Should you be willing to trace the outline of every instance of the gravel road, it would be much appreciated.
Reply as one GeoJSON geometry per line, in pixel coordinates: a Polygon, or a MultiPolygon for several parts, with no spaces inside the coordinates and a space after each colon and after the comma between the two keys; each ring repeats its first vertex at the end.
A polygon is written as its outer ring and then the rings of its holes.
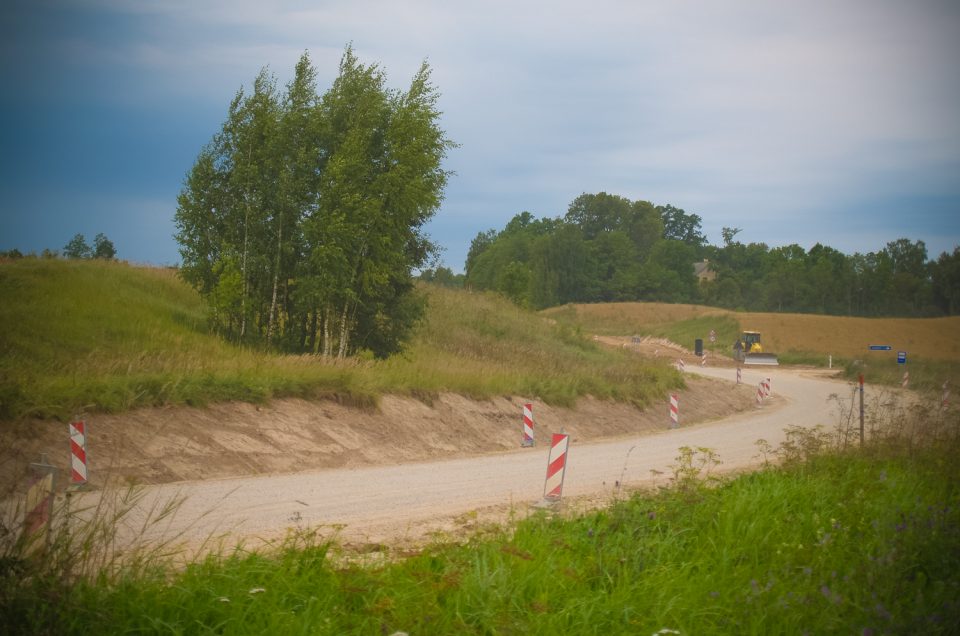
{"type": "MultiPolygon", "coordinates": [[[[486,456],[398,465],[187,482],[146,487],[138,513],[129,518],[135,528],[150,508],[179,496],[184,498],[175,516],[147,528],[120,532],[121,544],[137,534],[146,541],[177,536],[192,546],[213,535],[227,534],[242,539],[268,539],[281,536],[291,527],[343,525],[341,536],[352,541],[388,542],[446,527],[455,516],[486,508],[526,507],[542,498],[548,447],[542,439],[537,447],[486,456]]],[[[756,440],[763,438],[775,445],[783,439],[783,429],[790,425],[833,427],[837,419],[837,405],[830,394],[850,397],[850,385],[818,376],[814,372],[771,368],[743,370],[743,382],[755,386],[765,377],[771,378],[772,395],[752,412],[684,428],[682,392],[680,400],[680,429],[667,430],[668,410],[664,404],[664,432],[590,444],[570,443],[563,498],[585,497],[600,500],[613,494],[618,481],[628,488],[664,484],[681,446],[709,447],[718,454],[723,470],[738,470],[756,465],[760,460],[756,440]]],[[[735,369],[697,369],[696,373],[733,381],[735,369]]],[[[91,492],[75,496],[81,506],[94,505],[101,493],[91,492]]]]}

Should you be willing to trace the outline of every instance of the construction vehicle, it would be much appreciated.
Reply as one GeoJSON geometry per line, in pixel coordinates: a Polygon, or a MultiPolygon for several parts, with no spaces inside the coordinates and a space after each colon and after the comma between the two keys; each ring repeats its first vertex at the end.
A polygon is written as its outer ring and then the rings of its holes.
{"type": "Polygon", "coordinates": [[[778,366],[779,364],[776,354],[763,352],[761,341],[761,333],[754,331],[744,331],[740,339],[735,342],[733,348],[734,357],[737,361],[747,365],[755,365],[778,366]]]}

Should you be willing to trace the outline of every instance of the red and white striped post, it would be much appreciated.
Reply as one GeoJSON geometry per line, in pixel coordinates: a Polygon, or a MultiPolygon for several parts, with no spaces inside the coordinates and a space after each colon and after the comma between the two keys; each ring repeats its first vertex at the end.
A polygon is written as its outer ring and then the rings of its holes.
{"type": "Polygon", "coordinates": [[[701,367],[705,367],[706,365],[707,356],[705,352],[704,352],[701,357],[701,364],[700,362],[701,367]]]}
{"type": "Polygon", "coordinates": [[[544,498],[548,500],[559,501],[562,494],[569,441],[569,435],[564,433],[553,433],[548,461],[544,492],[544,498]]]}
{"type": "Polygon", "coordinates": [[[681,372],[683,372],[685,368],[685,365],[683,360],[682,359],[678,359],[676,365],[677,370],[681,372]]]}
{"type": "Polygon", "coordinates": [[[679,428],[679,399],[678,394],[674,393],[670,395],[670,428],[679,428]]]}
{"type": "Polygon", "coordinates": [[[527,403],[523,405],[523,413],[522,436],[521,447],[532,447],[535,445],[534,436],[534,423],[531,403],[527,403]]]}
{"type": "Polygon", "coordinates": [[[764,393],[765,393],[764,397],[768,397],[771,393],[771,382],[770,378],[766,378],[764,382],[764,393]]]}
{"type": "Polygon", "coordinates": [[[756,397],[756,401],[758,406],[762,403],[764,396],[764,389],[762,381],[758,386],[756,397]]]}
{"type": "Polygon", "coordinates": [[[56,468],[48,463],[46,455],[42,454],[39,463],[30,463],[30,470],[34,477],[27,490],[24,522],[23,526],[22,539],[28,552],[34,553],[47,547],[49,541],[50,523],[52,518],[56,468]]]}
{"type": "Polygon", "coordinates": [[[908,388],[909,382],[909,372],[905,372],[903,376],[902,382],[901,384],[902,388],[908,388]]]}
{"type": "Polygon", "coordinates": [[[69,426],[71,451],[71,481],[72,485],[83,485],[87,483],[87,460],[85,426],[85,422],[83,420],[71,422],[69,426]]]}
{"type": "Polygon", "coordinates": [[[736,382],[738,385],[742,383],[742,371],[740,367],[738,366],[736,370],[736,382]]]}

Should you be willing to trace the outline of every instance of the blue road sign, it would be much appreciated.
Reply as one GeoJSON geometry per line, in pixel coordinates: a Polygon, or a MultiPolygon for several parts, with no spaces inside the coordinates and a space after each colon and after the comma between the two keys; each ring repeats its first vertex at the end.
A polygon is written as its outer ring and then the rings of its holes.
{"type": "Polygon", "coordinates": [[[892,346],[888,345],[869,345],[869,349],[872,350],[883,351],[887,351],[892,350],[892,346]]]}
{"type": "Polygon", "coordinates": [[[898,364],[905,364],[906,362],[907,352],[905,351],[898,351],[897,356],[897,360],[898,364]]]}

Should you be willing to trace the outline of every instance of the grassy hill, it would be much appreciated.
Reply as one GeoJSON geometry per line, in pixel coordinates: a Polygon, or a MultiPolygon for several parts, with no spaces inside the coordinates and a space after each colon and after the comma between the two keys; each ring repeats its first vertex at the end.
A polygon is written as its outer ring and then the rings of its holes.
{"type": "Polygon", "coordinates": [[[635,357],[598,347],[571,328],[545,319],[494,296],[429,287],[422,290],[429,298],[429,310],[406,354],[383,362],[359,360],[338,363],[311,356],[280,355],[236,347],[209,333],[202,300],[169,269],[137,267],[115,262],[24,259],[0,264],[0,419],[66,418],[81,410],[119,411],[145,405],[196,404],[227,400],[260,401],[282,396],[331,397],[358,404],[372,404],[383,392],[423,396],[448,390],[479,398],[497,395],[526,395],[556,404],[569,404],[583,394],[644,404],[683,381],[667,366],[638,365],[635,357]]]}
{"type": "Polygon", "coordinates": [[[691,348],[696,338],[702,338],[708,349],[729,354],[732,343],[742,329],[761,331],[765,350],[780,354],[781,362],[826,365],[829,356],[833,356],[834,365],[846,368],[851,376],[864,370],[874,382],[899,383],[905,368],[910,371],[912,387],[937,388],[946,380],[960,376],[960,317],[920,319],[843,317],[804,314],[737,312],[695,305],[655,303],[609,303],[571,305],[545,310],[543,314],[571,327],[577,326],[587,332],[614,335],[636,334],[662,336],[691,348]],[[908,352],[907,367],[896,364],[897,350],[908,352]],[[891,345],[892,351],[880,352],[867,350],[870,344],[891,345]],[[717,333],[717,342],[711,346],[707,337],[711,329],[717,333]]]}

